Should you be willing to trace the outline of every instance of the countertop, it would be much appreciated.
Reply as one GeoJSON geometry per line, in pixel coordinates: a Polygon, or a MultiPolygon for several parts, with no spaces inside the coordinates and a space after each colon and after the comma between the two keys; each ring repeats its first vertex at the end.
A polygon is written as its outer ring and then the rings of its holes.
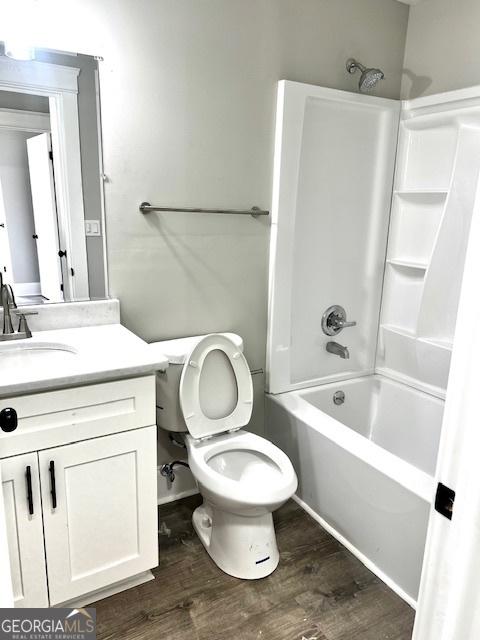
{"type": "Polygon", "coordinates": [[[50,390],[78,385],[151,374],[159,370],[166,370],[169,360],[156,350],[150,349],[148,344],[120,324],[105,325],[33,332],[32,338],[20,340],[0,342],[0,397],[50,390]]]}

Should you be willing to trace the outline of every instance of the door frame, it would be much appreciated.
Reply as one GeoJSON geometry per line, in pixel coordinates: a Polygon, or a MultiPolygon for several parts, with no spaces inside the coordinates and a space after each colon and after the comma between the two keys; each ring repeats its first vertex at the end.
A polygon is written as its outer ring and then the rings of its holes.
{"type": "Polygon", "coordinates": [[[9,284],[13,284],[13,272],[10,247],[7,225],[5,208],[2,183],[0,179],[0,223],[3,227],[2,231],[4,243],[0,243],[0,251],[2,251],[2,256],[0,264],[0,271],[4,266],[7,272],[1,271],[3,282],[9,284]]]}
{"type": "Polygon", "coordinates": [[[52,148],[50,131],[26,139],[28,165],[32,198],[33,219],[36,237],[40,292],[43,297],[52,302],[64,302],[63,283],[66,277],[63,261],[59,256],[59,230],[58,217],[55,194],[54,175],[51,157],[52,148]],[[45,204],[42,198],[39,202],[39,189],[43,189],[46,184],[49,189],[45,189],[50,215],[43,219],[39,219],[39,211],[45,210],[41,203],[45,204]],[[45,171],[44,179],[39,177],[39,171],[45,171]],[[41,155],[41,165],[38,164],[38,159],[39,150],[41,155]],[[47,252],[45,253],[46,244],[48,244],[47,252]],[[43,224],[47,229],[41,228],[43,224]],[[49,266],[45,269],[47,262],[49,266]]]}
{"type": "MultiPolygon", "coordinates": [[[[26,63],[0,57],[0,90],[43,96],[49,98],[50,126],[51,133],[60,242],[67,252],[64,282],[64,291],[66,299],[74,301],[89,299],[89,293],[85,225],[78,109],[78,68],[33,61],[26,63]]],[[[7,128],[15,128],[7,123],[7,128]]]]}

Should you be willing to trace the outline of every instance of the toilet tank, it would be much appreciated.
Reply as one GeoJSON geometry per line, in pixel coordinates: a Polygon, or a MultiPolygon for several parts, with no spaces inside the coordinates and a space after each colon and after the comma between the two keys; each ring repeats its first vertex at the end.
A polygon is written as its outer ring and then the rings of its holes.
{"type": "MultiPolygon", "coordinates": [[[[158,426],[167,431],[180,432],[188,432],[182,413],[179,400],[179,389],[180,379],[184,365],[188,356],[199,341],[206,336],[202,335],[151,343],[150,347],[167,357],[169,364],[167,369],[163,372],[157,372],[156,379],[156,421],[158,426]]],[[[243,352],[243,340],[239,335],[232,333],[221,333],[226,337],[233,341],[239,350],[243,352]]]]}

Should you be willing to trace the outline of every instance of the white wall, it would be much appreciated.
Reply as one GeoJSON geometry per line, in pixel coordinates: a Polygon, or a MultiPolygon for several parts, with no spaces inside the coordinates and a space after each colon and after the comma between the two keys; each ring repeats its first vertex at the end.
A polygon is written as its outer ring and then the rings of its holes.
{"type": "Polygon", "coordinates": [[[34,224],[26,140],[36,134],[17,131],[1,130],[0,135],[0,179],[2,187],[8,235],[10,246],[14,283],[39,283],[38,259],[35,241],[32,236],[35,232],[34,224]]]}
{"type": "Polygon", "coordinates": [[[480,84],[480,67],[479,63],[480,51],[479,27],[480,23],[480,0],[424,0],[417,5],[410,8],[410,13],[404,65],[405,69],[402,85],[402,98],[412,98],[467,87],[480,84]]]}
{"type": "MultiPolygon", "coordinates": [[[[382,67],[387,75],[377,93],[386,97],[399,97],[408,7],[393,0],[173,0],[44,0],[35,31],[43,37],[36,45],[103,55],[106,60],[100,65],[106,184],[107,238],[111,294],[120,297],[123,323],[148,341],[222,330],[238,331],[245,339],[246,355],[252,368],[263,368],[265,359],[269,220],[231,217],[172,214],[142,216],[138,211],[139,203],[145,199],[157,204],[214,207],[270,207],[276,82],[283,78],[354,91],[359,79],[346,73],[345,60],[353,54],[366,64],[382,67]]],[[[263,376],[255,376],[257,417],[253,429],[262,431],[263,376]]]]}

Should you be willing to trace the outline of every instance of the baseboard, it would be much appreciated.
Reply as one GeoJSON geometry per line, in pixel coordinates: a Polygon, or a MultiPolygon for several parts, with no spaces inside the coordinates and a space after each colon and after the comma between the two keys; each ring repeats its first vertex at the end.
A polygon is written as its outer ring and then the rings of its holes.
{"type": "Polygon", "coordinates": [[[61,608],[68,607],[81,608],[99,600],[109,597],[126,590],[140,585],[152,580],[155,579],[153,573],[148,570],[125,580],[116,583],[112,585],[85,595],[78,598],[54,605],[54,608],[61,608]]]}
{"type": "Polygon", "coordinates": [[[417,601],[410,596],[397,584],[352,544],[348,540],[295,494],[292,499],[316,521],[343,546],[355,556],[371,571],[401,598],[414,609],[416,609],[417,601]]]}
{"type": "Polygon", "coordinates": [[[176,494],[170,495],[163,497],[159,497],[157,502],[159,506],[166,504],[194,495],[198,494],[199,492],[197,488],[192,489],[183,491],[176,494]]]}

